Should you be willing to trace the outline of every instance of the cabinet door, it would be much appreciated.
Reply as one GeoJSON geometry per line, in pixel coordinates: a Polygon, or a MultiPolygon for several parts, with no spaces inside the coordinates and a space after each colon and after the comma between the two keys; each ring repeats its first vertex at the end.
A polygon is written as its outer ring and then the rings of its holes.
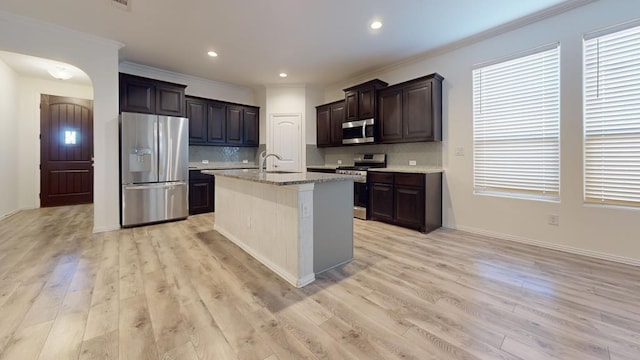
{"type": "Polygon", "coordinates": [[[259,114],[257,109],[246,107],[248,108],[244,108],[243,119],[243,144],[250,146],[257,146],[259,143],[259,114]]]}
{"type": "Polygon", "coordinates": [[[376,93],[375,88],[371,88],[369,89],[363,89],[358,92],[359,102],[359,119],[366,119],[375,117],[375,113],[376,93]]]}
{"type": "Polygon", "coordinates": [[[156,90],[153,83],[136,77],[130,77],[125,74],[120,74],[120,112],[155,113],[156,107],[156,90]]]}
{"type": "Polygon", "coordinates": [[[381,143],[390,143],[402,141],[403,133],[402,117],[403,112],[402,101],[402,88],[389,91],[381,91],[378,102],[379,139],[381,143]]]}
{"type": "Polygon", "coordinates": [[[160,115],[176,116],[180,117],[184,117],[184,89],[182,88],[169,86],[158,84],[156,87],[156,113],[160,115]]]}
{"type": "Polygon", "coordinates": [[[211,180],[191,180],[189,186],[189,214],[191,215],[209,212],[214,212],[214,182],[212,178],[211,180]]]}
{"type": "Polygon", "coordinates": [[[325,147],[331,145],[331,107],[327,105],[328,106],[317,107],[317,147],[325,147]]]}
{"type": "Polygon", "coordinates": [[[186,111],[189,122],[189,144],[202,144],[207,142],[207,102],[193,99],[188,99],[186,102],[186,111]]]}
{"type": "Polygon", "coordinates": [[[393,222],[394,210],[393,211],[394,203],[394,195],[393,186],[389,184],[375,183],[370,183],[370,211],[372,220],[381,220],[389,222],[393,222]]]}
{"type": "Polygon", "coordinates": [[[208,125],[207,142],[211,144],[225,144],[226,140],[226,107],[224,104],[216,102],[208,102],[207,107],[208,121],[208,125]]]}
{"type": "Polygon", "coordinates": [[[425,219],[424,213],[425,209],[425,201],[424,188],[396,185],[395,190],[395,210],[394,217],[396,222],[401,225],[418,229],[423,228],[425,219]]]}
{"type": "Polygon", "coordinates": [[[349,122],[350,121],[356,121],[359,119],[358,106],[359,99],[358,98],[358,91],[347,91],[345,94],[345,121],[349,122]]]}
{"type": "Polygon", "coordinates": [[[434,139],[432,108],[432,86],[430,81],[423,81],[405,88],[403,96],[403,139],[413,141],[426,141],[434,139]]]}
{"type": "Polygon", "coordinates": [[[242,145],[242,140],[243,131],[242,127],[243,117],[243,111],[242,107],[236,106],[228,105],[226,109],[226,136],[227,144],[234,145],[242,145]]]}
{"type": "Polygon", "coordinates": [[[425,196],[425,226],[424,231],[431,231],[441,227],[442,225],[442,173],[432,173],[426,175],[425,196]]]}
{"type": "Polygon", "coordinates": [[[337,146],[342,145],[342,125],[345,120],[345,103],[339,103],[331,106],[330,121],[331,132],[330,139],[332,145],[337,146]]]}

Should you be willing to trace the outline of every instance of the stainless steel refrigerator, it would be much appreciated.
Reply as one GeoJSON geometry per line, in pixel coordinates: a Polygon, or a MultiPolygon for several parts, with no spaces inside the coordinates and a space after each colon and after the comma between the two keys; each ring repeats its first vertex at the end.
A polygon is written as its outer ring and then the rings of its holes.
{"type": "Polygon", "coordinates": [[[188,119],[168,116],[122,112],[120,119],[121,209],[121,225],[124,227],[187,218],[188,212],[188,119]]]}

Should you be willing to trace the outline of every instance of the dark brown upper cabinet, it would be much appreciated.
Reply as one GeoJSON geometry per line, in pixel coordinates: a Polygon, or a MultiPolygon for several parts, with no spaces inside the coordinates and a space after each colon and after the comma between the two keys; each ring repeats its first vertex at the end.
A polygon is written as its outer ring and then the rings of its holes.
{"type": "Polygon", "coordinates": [[[342,146],[342,124],[345,118],[345,103],[344,99],[339,101],[322,105],[316,107],[317,111],[317,146],[319,147],[342,146]]]}
{"type": "Polygon", "coordinates": [[[243,111],[242,107],[236,106],[227,106],[226,113],[226,136],[227,144],[234,145],[241,145],[243,138],[243,111]]]}
{"type": "Polygon", "coordinates": [[[323,147],[330,146],[331,142],[331,129],[330,106],[326,105],[316,106],[317,115],[316,119],[317,123],[316,143],[318,147],[323,147]]]}
{"type": "Polygon", "coordinates": [[[189,120],[189,140],[190,144],[201,143],[206,143],[208,134],[207,123],[207,102],[196,99],[186,99],[186,115],[189,120]]]}
{"type": "Polygon", "coordinates": [[[186,98],[187,116],[190,120],[190,132],[189,137],[191,145],[254,146],[259,146],[259,108],[251,106],[228,103],[209,99],[187,96],[186,98]]]}
{"type": "Polygon", "coordinates": [[[185,85],[176,84],[137,76],[128,74],[119,73],[120,97],[120,112],[133,112],[155,114],[173,116],[185,116],[185,85]]]}
{"type": "Polygon", "coordinates": [[[222,145],[226,144],[226,107],[223,103],[207,101],[207,123],[208,128],[207,143],[213,145],[222,145]]]}
{"type": "Polygon", "coordinates": [[[345,121],[355,121],[365,119],[374,118],[376,114],[377,92],[380,89],[385,88],[388,84],[385,82],[378,79],[376,79],[351,87],[344,89],[345,93],[345,121]]]}
{"type": "Polygon", "coordinates": [[[379,143],[387,143],[438,141],[442,141],[442,85],[443,77],[436,73],[391,86],[378,91],[378,115],[379,143]]]}
{"type": "Polygon", "coordinates": [[[390,90],[382,91],[379,93],[378,102],[378,108],[379,114],[378,118],[379,124],[379,141],[384,142],[401,141],[403,136],[402,109],[402,88],[395,88],[390,90]]]}
{"type": "Polygon", "coordinates": [[[259,110],[255,108],[245,107],[243,110],[243,144],[250,146],[254,145],[257,146],[259,145],[259,110]]]}

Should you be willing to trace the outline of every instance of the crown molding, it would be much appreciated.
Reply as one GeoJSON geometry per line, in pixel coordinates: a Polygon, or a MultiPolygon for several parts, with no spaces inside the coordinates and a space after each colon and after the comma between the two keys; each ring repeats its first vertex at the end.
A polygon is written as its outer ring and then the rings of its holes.
{"type": "Polygon", "coordinates": [[[160,77],[169,79],[166,81],[178,83],[184,82],[185,79],[193,83],[197,83],[206,86],[222,87],[239,91],[253,92],[252,88],[244,86],[212,80],[202,78],[194,76],[166,70],[127,61],[119,62],[119,70],[126,73],[133,72],[133,75],[143,74],[147,74],[151,73],[160,75],[160,77]]]}

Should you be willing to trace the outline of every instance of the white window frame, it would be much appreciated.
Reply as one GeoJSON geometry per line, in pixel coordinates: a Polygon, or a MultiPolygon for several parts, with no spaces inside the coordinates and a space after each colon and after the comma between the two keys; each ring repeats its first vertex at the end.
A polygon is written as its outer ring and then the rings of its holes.
{"type": "Polygon", "coordinates": [[[633,21],[585,35],[583,45],[583,101],[584,105],[583,128],[583,158],[584,200],[585,204],[640,208],[640,59],[640,21],[633,21]]]}
{"type": "Polygon", "coordinates": [[[560,43],[553,43],[508,57],[473,66],[473,154],[474,194],[560,202],[560,43]]]}

